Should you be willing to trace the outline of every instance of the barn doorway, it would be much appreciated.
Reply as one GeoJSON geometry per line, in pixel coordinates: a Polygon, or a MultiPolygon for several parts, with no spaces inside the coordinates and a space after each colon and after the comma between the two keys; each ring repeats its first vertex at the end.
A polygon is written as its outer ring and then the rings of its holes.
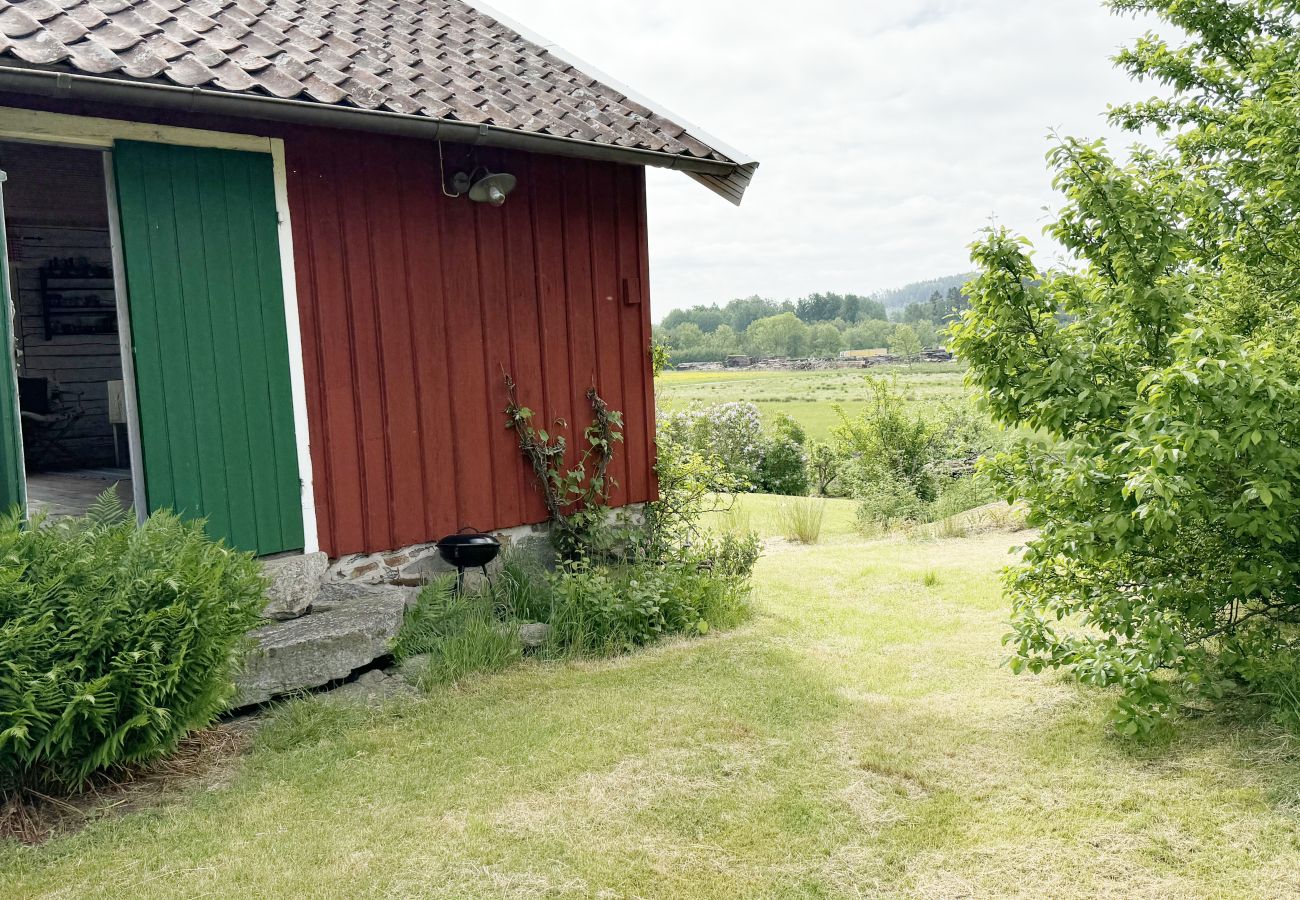
{"type": "Polygon", "coordinates": [[[104,492],[110,492],[126,510],[136,508],[128,409],[129,372],[124,360],[121,284],[114,258],[114,237],[104,154],[102,150],[0,140],[0,171],[5,171],[4,212],[13,349],[12,364],[16,382],[22,444],[22,469],[28,513],[55,516],[81,516],[104,492]]]}

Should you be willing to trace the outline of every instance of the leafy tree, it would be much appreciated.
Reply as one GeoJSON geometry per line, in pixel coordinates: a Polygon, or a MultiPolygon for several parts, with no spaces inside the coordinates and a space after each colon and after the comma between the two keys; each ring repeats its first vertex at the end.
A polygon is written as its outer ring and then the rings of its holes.
{"type": "Polygon", "coordinates": [[[674,309],[669,312],[655,330],[665,332],[674,328],[690,320],[692,314],[686,310],[680,309],[674,309]]]}
{"type": "Polygon", "coordinates": [[[914,324],[924,320],[933,321],[940,318],[943,307],[943,296],[939,291],[935,291],[926,302],[912,303],[906,306],[901,316],[901,321],[910,324],[914,324]]]}
{"type": "Polygon", "coordinates": [[[922,347],[935,347],[941,342],[937,331],[933,323],[927,319],[916,323],[912,326],[922,347]]]}
{"type": "Polygon", "coordinates": [[[850,324],[871,320],[888,320],[888,315],[884,304],[878,300],[851,294],[844,296],[841,305],[840,317],[850,324]]]}
{"type": "Polygon", "coordinates": [[[890,311],[901,310],[912,303],[923,303],[932,298],[935,292],[945,293],[954,287],[958,288],[972,278],[975,273],[967,273],[908,284],[900,288],[878,292],[873,297],[890,311]]]}
{"type": "Polygon", "coordinates": [[[925,302],[916,302],[909,304],[904,308],[900,320],[913,325],[923,322],[938,323],[950,323],[956,320],[964,310],[969,308],[969,301],[958,286],[950,286],[946,292],[934,291],[925,302]]]}
{"type": "Polygon", "coordinates": [[[946,293],[944,302],[945,310],[942,318],[936,318],[931,321],[950,323],[960,317],[961,313],[970,308],[969,299],[958,286],[951,286],[946,293]]]}
{"type": "Polygon", "coordinates": [[[752,323],[758,319],[793,310],[793,305],[788,303],[783,304],[769,299],[755,296],[747,298],[732,300],[724,308],[723,312],[728,324],[738,333],[744,333],[752,323]]]}
{"type": "Polygon", "coordinates": [[[742,348],[742,340],[731,326],[724,324],[718,327],[710,336],[710,344],[719,351],[722,356],[740,352],[742,348]]]}
{"type": "Polygon", "coordinates": [[[839,316],[842,304],[842,298],[837,295],[815,293],[798,301],[795,312],[798,317],[807,324],[829,321],[839,316]]]}
{"type": "MultiPolygon", "coordinates": [[[[856,295],[847,295],[842,299],[839,317],[849,324],[855,324],[863,315],[863,309],[864,299],[856,295]]],[[[883,314],[884,309],[882,304],[880,308],[883,314]]],[[[865,300],[867,304],[875,301],[865,300]]]]}
{"type": "Polygon", "coordinates": [[[1116,11],[1154,14],[1178,30],[1178,45],[1149,35],[1117,57],[1133,76],[1165,85],[1170,97],[1118,107],[1111,119],[1133,130],[1152,126],[1170,136],[1159,148],[1138,148],[1127,165],[1115,162],[1100,143],[1061,139],[1048,156],[1067,203],[1049,232],[1077,257],[1077,265],[1040,271],[1033,263],[1026,239],[992,230],[973,249],[980,270],[971,303],[952,339],[995,420],[1028,434],[986,465],[1008,498],[1024,501],[1038,533],[1007,577],[1013,605],[1012,667],[1018,670],[1065,669],[1087,683],[1121,689],[1115,717],[1124,734],[1148,730],[1172,706],[1179,686],[1216,699],[1233,692],[1273,698],[1278,716],[1300,723],[1300,583],[1300,356],[1295,339],[1300,273],[1300,94],[1295,88],[1300,52],[1297,3],[1262,0],[1111,0],[1116,11]],[[1156,676],[1161,669],[1182,676],[1174,681],[1156,676]]]}
{"type": "Polygon", "coordinates": [[[907,361],[912,361],[918,358],[923,348],[915,330],[909,324],[899,324],[895,328],[889,342],[890,353],[907,361]]]}
{"type": "Polygon", "coordinates": [[[858,416],[851,417],[837,406],[836,411],[841,422],[831,430],[835,451],[845,463],[845,476],[853,493],[860,496],[869,488],[882,482],[899,483],[922,501],[931,501],[938,495],[938,483],[932,466],[944,456],[946,445],[946,426],[923,413],[909,409],[893,378],[866,376],[865,381],[868,391],[866,407],[858,416]]]}
{"type": "Polygon", "coordinates": [[[692,322],[686,322],[668,331],[668,340],[669,346],[675,349],[691,349],[704,344],[704,336],[699,326],[692,322]]]}
{"type": "Polygon", "coordinates": [[[812,326],[809,331],[808,347],[810,355],[821,357],[832,357],[838,354],[843,347],[843,339],[839,330],[832,324],[828,322],[822,322],[812,326]]]}
{"type": "Polygon", "coordinates": [[[895,326],[884,320],[869,320],[846,330],[843,337],[845,348],[851,350],[860,349],[883,348],[888,347],[895,326]]]}
{"type": "Polygon", "coordinates": [[[805,355],[808,345],[809,328],[792,311],[755,320],[746,330],[746,341],[758,355],[796,357],[805,355]]]}
{"type": "Polygon", "coordinates": [[[785,413],[778,413],[773,420],[772,430],[773,436],[779,439],[788,440],[802,447],[806,442],[806,431],[802,425],[790,415],[785,413]]]}
{"type": "Polygon", "coordinates": [[[808,460],[807,467],[809,475],[819,495],[826,496],[832,484],[838,479],[841,462],[839,457],[835,451],[829,444],[818,441],[812,443],[808,449],[808,460]]]}
{"type": "Polygon", "coordinates": [[[715,305],[708,306],[698,305],[687,310],[676,310],[670,311],[663,321],[663,326],[668,329],[674,329],[683,324],[690,323],[698,327],[703,334],[710,334],[725,322],[725,313],[715,305]]]}

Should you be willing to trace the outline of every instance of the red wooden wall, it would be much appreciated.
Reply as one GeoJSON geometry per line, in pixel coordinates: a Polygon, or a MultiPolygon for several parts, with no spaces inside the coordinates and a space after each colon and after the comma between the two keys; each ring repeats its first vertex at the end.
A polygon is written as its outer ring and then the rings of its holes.
{"type": "MultiPolygon", "coordinates": [[[[322,548],[331,555],[380,551],[433,540],[467,525],[486,530],[545,520],[544,507],[505,421],[503,372],[513,373],[522,404],[536,410],[539,428],[560,416],[572,424],[571,448],[591,418],[584,392],[592,385],[625,417],[625,443],[615,456],[616,504],[653,499],[653,388],[647,350],[650,339],[644,172],[636,167],[508,152],[477,152],[476,161],[517,176],[520,185],[501,209],[441,195],[437,144],[340,131],[307,130],[286,135],[289,191],[306,371],[315,492],[322,548]]],[[[460,168],[468,149],[446,144],[447,172],[460,168]]]]}

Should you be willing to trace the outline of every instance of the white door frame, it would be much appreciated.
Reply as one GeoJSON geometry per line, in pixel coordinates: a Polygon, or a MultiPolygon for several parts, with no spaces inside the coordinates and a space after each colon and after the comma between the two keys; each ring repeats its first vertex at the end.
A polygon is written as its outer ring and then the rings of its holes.
{"type": "Polygon", "coordinates": [[[115,140],[129,140],[266,153],[272,157],[285,320],[287,332],[291,390],[304,536],[304,554],[318,551],[319,545],[307,411],[302,331],[300,325],[283,139],[275,138],[4,107],[0,107],[0,139],[101,149],[104,155],[119,333],[123,350],[123,369],[135,505],[139,516],[147,511],[134,378],[134,355],[130,337],[129,300],[127,291],[111,153],[115,140]]]}
{"type": "MultiPolygon", "coordinates": [[[[129,459],[132,476],[133,505],[138,522],[142,524],[148,515],[148,509],[137,398],[129,305],[115,175],[111,149],[102,152],[105,182],[112,266],[125,403],[129,459]]],[[[114,441],[119,436],[114,429],[114,441]]]]}

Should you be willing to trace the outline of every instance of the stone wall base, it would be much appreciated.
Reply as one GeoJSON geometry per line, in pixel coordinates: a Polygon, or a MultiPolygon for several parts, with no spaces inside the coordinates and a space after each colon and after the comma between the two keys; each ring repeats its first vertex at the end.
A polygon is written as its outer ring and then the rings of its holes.
{"type": "MultiPolygon", "coordinates": [[[[324,575],[324,584],[344,582],[374,585],[420,586],[441,575],[455,573],[457,569],[441,559],[435,543],[429,542],[378,553],[347,555],[331,562],[324,575]]],[[[510,548],[534,550],[540,554],[551,552],[549,521],[490,532],[501,541],[503,553],[510,548]]],[[[639,524],[644,522],[643,512],[644,504],[633,504],[609,510],[610,524],[621,520],[639,524]]],[[[501,555],[488,568],[490,575],[500,565],[501,555]]],[[[467,570],[467,577],[472,578],[478,570],[467,570]]]]}
{"type": "MultiPolygon", "coordinates": [[[[419,586],[443,574],[455,574],[456,569],[441,558],[435,543],[423,543],[389,551],[371,554],[355,554],[342,557],[329,564],[324,577],[325,583],[350,582],[371,585],[387,584],[409,586],[419,586]]],[[[539,552],[549,547],[549,523],[533,524],[490,532],[501,541],[502,549],[536,547],[539,552]]],[[[488,567],[490,571],[499,566],[501,557],[488,567]]]]}

